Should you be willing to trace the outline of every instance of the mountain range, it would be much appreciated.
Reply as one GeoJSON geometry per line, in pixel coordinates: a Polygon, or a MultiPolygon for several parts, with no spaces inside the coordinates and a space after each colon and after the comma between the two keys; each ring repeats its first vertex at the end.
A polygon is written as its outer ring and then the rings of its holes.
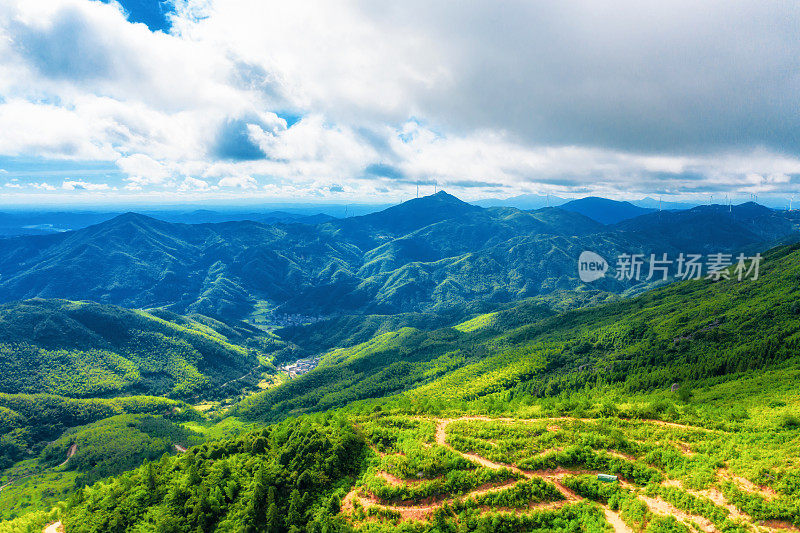
{"type": "MultiPolygon", "coordinates": [[[[0,238],[22,235],[46,235],[80,229],[107,221],[122,214],[121,212],[110,212],[82,211],[75,212],[25,211],[13,211],[11,212],[0,212],[0,238]]],[[[200,209],[191,211],[173,210],[146,211],[142,214],[164,221],[193,224],[251,220],[265,224],[286,223],[318,224],[336,218],[330,215],[322,213],[309,214],[304,212],[221,210],[200,209]]]]}
{"type": "MultiPolygon", "coordinates": [[[[607,226],[584,215],[555,207],[526,211],[506,207],[480,208],[442,192],[366,215],[326,221],[319,224],[265,224],[249,221],[197,224],[170,223],[130,212],[88,228],[45,236],[23,236],[3,240],[0,250],[0,300],[11,301],[38,297],[93,301],[137,308],[162,307],[178,313],[194,312],[214,316],[248,317],[257,311],[275,317],[293,313],[311,317],[346,314],[442,311],[478,301],[502,303],[562,290],[587,289],[577,276],[577,258],[583,250],[593,250],[609,260],[623,253],[693,253],[732,252],[795,238],[798,218],[795,212],[777,212],[751,203],[734,206],[703,206],[684,211],[654,212],[607,226]]],[[[620,281],[608,276],[592,284],[593,289],[619,293],[637,285],[636,280],[620,281]]]]}
{"type": "Polygon", "coordinates": [[[275,421],[289,415],[339,407],[362,399],[402,394],[444,402],[475,400],[492,394],[549,397],[599,384],[622,387],[629,392],[668,389],[672,383],[720,379],[724,376],[796,362],[794,348],[800,340],[798,329],[797,279],[800,274],[800,244],[774,248],[766,256],[759,280],[696,280],[677,283],[631,298],[559,314],[535,302],[524,302],[502,311],[479,315],[452,327],[403,327],[381,333],[358,345],[327,351],[316,370],[280,387],[247,398],[239,405],[240,415],[275,421]]]}

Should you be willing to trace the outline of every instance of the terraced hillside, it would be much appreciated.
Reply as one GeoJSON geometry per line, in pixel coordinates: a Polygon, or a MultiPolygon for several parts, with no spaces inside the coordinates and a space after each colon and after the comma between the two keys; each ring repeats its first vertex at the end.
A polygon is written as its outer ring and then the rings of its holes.
{"type": "MultiPolygon", "coordinates": [[[[182,455],[162,459],[115,478],[80,490],[68,501],[61,517],[68,532],[98,532],[110,529],[160,531],[227,531],[396,532],[650,532],[765,532],[796,531],[800,523],[800,424],[786,420],[775,425],[763,418],[722,429],[657,419],[631,418],[623,406],[598,398],[588,416],[560,415],[540,409],[539,415],[502,414],[467,414],[456,409],[437,415],[413,405],[353,406],[342,412],[293,419],[234,438],[197,445],[182,455]],[[601,474],[617,477],[608,483],[597,478],[601,474]]],[[[699,405],[671,405],[682,412],[706,407],[699,405]]],[[[722,386],[714,391],[719,401],[725,394],[722,386]]]]}
{"type": "Polygon", "coordinates": [[[342,514],[359,531],[448,531],[579,531],[679,531],[692,532],[789,530],[800,518],[800,501],[796,497],[797,473],[765,487],[765,473],[745,477],[736,473],[747,469],[739,451],[756,445],[764,455],[797,457],[797,442],[659,421],[610,418],[592,419],[565,417],[524,419],[475,416],[440,418],[425,416],[383,416],[379,413],[356,421],[366,437],[373,456],[367,469],[343,501],[342,514]],[[599,481],[598,474],[617,476],[614,482],[599,481]]]}

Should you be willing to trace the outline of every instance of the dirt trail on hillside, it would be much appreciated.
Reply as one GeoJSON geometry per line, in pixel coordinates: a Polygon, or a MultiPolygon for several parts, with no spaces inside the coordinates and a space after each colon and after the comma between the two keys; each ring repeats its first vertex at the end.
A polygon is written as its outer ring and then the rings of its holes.
{"type": "Polygon", "coordinates": [[[639,495],[639,499],[644,502],[653,513],[664,516],[672,516],[687,525],[694,523],[698,525],[705,533],[714,533],[718,531],[711,521],[701,516],[689,514],[675,507],[671,504],[657,497],[651,497],[643,495],[639,495]]]}
{"type": "Polygon", "coordinates": [[[604,506],[604,511],[606,519],[613,528],[616,533],[635,533],[621,518],[618,513],[611,510],[606,506],[604,506]]]}
{"type": "Polygon", "coordinates": [[[53,523],[48,525],[43,529],[43,533],[64,533],[64,529],[63,524],[59,521],[53,523]]]}
{"type": "Polygon", "coordinates": [[[72,458],[75,454],[77,450],[77,444],[73,443],[68,450],[67,455],[65,461],[58,465],[59,467],[67,464],[70,458],[72,458]]]}
{"type": "Polygon", "coordinates": [[[727,509],[731,518],[747,521],[749,523],[753,522],[752,518],[746,513],[740,510],[730,503],[721,491],[715,487],[711,487],[706,489],[700,490],[687,489],[679,480],[667,480],[662,483],[663,486],[678,488],[696,497],[700,497],[708,499],[718,506],[727,509]]]}
{"type": "Polygon", "coordinates": [[[376,474],[383,479],[389,484],[398,486],[405,485],[414,485],[422,483],[426,481],[430,481],[434,479],[442,479],[443,475],[435,478],[419,479],[403,479],[393,475],[385,471],[380,471],[376,474]]]}
{"type": "MultiPolygon", "coordinates": [[[[596,423],[602,419],[570,417],[565,416],[559,417],[523,418],[501,417],[476,416],[464,416],[456,418],[433,419],[438,420],[437,431],[437,443],[440,437],[439,430],[453,422],[462,421],[506,422],[519,422],[524,423],[569,421],[573,422],[577,421],[585,423],[596,423]]],[[[629,420],[629,422],[637,422],[648,423],[661,426],[689,431],[700,431],[716,433],[724,432],[722,430],[705,428],[700,426],[694,426],[672,422],[650,419],[643,419],[639,420],[629,420]]],[[[552,425],[547,428],[550,431],[556,431],[561,428],[557,425],[552,425]]],[[[430,419],[432,417],[426,417],[422,416],[417,418],[430,419]]],[[[444,433],[440,434],[444,439],[444,433]]]]}
{"type": "MultiPolygon", "coordinates": [[[[436,422],[435,442],[474,463],[490,469],[507,469],[521,475],[526,479],[541,478],[554,485],[565,499],[561,501],[531,504],[527,509],[554,509],[584,499],[563,484],[563,478],[569,475],[599,474],[595,471],[560,468],[541,471],[526,471],[513,464],[498,463],[474,453],[458,451],[447,442],[447,428],[451,423],[463,421],[526,423],[565,421],[595,423],[597,419],[566,417],[548,417],[528,419],[480,416],[463,416],[454,418],[417,417],[436,422]]],[[[386,505],[371,495],[365,497],[359,494],[360,489],[354,489],[344,498],[342,508],[344,512],[352,512],[355,500],[367,505],[373,505],[399,513],[404,520],[423,520],[444,504],[460,499],[464,500],[513,486],[519,481],[512,481],[502,485],[476,489],[458,497],[450,497],[420,505],[386,505]]],[[[692,522],[708,533],[717,531],[713,523],[701,516],[687,514],[661,499],[639,495],[640,500],[655,514],[670,515],[687,524],[692,522]]],[[[749,516],[732,506],[716,488],[701,491],[686,491],[698,496],[703,496],[729,511],[732,517],[752,522],[749,516]]],[[[617,533],[633,533],[632,529],[624,522],[618,513],[613,511],[606,505],[601,505],[607,521],[617,533]]],[[[655,420],[641,420],[644,422],[689,431],[696,430],[710,432],[719,431],[700,427],[655,420]]],[[[388,482],[395,484],[404,483],[415,483],[419,480],[403,480],[382,471],[380,476],[388,482]]],[[[634,456],[614,450],[607,450],[610,455],[628,460],[636,460],[634,456]]],[[[627,480],[619,479],[620,485],[635,492],[636,487],[627,480]]],[[[561,426],[549,423],[547,431],[559,431],[561,426]]],[[[673,486],[680,486],[680,482],[672,480],[664,483],[673,486]]],[[[499,510],[486,508],[486,512],[499,510]]]]}
{"type": "Polygon", "coordinates": [[[722,469],[718,471],[718,476],[723,479],[733,482],[741,491],[758,494],[768,500],[774,499],[778,497],[778,493],[773,489],[769,487],[756,485],[756,484],[745,478],[736,475],[726,469],[722,469]]]}
{"type": "MultiPolygon", "coordinates": [[[[386,504],[381,502],[373,496],[361,496],[358,488],[351,490],[342,501],[342,509],[351,512],[354,508],[355,501],[359,501],[361,505],[366,507],[370,505],[397,512],[405,519],[421,520],[426,518],[436,510],[446,504],[450,504],[458,500],[465,500],[509,488],[517,483],[517,479],[497,484],[492,484],[475,489],[459,496],[448,496],[440,498],[434,498],[429,503],[404,505],[400,504],[386,504]]],[[[539,504],[534,504],[534,508],[543,508],[549,505],[558,504],[563,504],[563,502],[543,502],[539,504]]]]}

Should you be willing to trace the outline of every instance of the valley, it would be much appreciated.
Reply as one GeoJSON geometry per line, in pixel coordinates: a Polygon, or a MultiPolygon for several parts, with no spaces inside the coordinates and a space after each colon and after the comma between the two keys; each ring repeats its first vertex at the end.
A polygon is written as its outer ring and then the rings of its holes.
{"type": "Polygon", "coordinates": [[[791,531],[800,527],[800,394],[798,285],[800,265],[796,215],[744,204],[725,213],[714,205],[673,212],[650,211],[606,226],[578,213],[551,208],[529,212],[505,208],[481,209],[441,193],[367,215],[312,224],[232,222],[188,226],[129,214],[72,233],[6,239],[0,257],[4,293],[24,298],[0,305],[0,532],[39,531],[57,522],[67,531],[272,531],[347,532],[542,531],[632,532],[791,531]],[[606,277],[589,285],[578,280],[575,258],[584,246],[611,257],[619,251],[761,252],[763,259],[758,279],[711,278],[650,284],[606,277]],[[75,276],[74,270],[92,265],[97,276],[75,276]],[[48,286],[44,273],[63,276],[64,283],[48,286]]]}

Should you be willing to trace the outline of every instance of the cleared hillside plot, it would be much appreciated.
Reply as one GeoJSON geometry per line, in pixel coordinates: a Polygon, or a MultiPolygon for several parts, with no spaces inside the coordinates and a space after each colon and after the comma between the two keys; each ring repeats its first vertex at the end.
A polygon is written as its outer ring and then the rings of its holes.
{"type": "Polygon", "coordinates": [[[691,532],[798,531],[800,512],[796,474],[784,474],[778,480],[765,465],[734,460],[741,447],[757,443],[765,458],[793,455],[797,439],[732,432],[645,420],[557,418],[518,419],[471,416],[448,418],[384,415],[380,412],[354,421],[374,454],[367,469],[342,502],[342,514],[359,531],[538,531],[691,532]],[[598,480],[599,473],[618,477],[613,483],[598,480]]]}

